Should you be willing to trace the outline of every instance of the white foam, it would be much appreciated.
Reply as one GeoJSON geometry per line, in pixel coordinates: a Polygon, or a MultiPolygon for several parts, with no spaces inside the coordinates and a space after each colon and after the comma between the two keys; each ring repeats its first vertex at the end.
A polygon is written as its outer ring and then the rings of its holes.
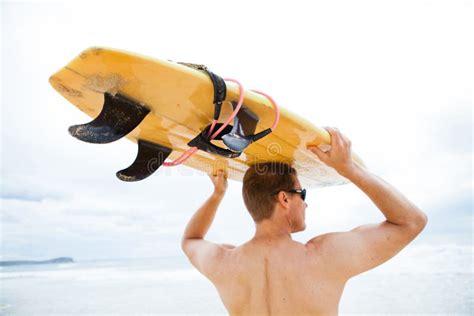
{"type": "Polygon", "coordinates": [[[200,279],[202,276],[195,270],[190,268],[184,269],[154,270],[129,270],[125,268],[85,268],[87,269],[75,268],[77,269],[59,270],[27,271],[16,271],[6,272],[2,271],[0,274],[0,280],[16,279],[23,278],[42,278],[84,281],[82,280],[117,280],[138,279],[142,279],[160,281],[184,281],[200,279]]]}
{"type": "Polygon", "coordinates": [[[472,261],[474,250],[474,246],[449,245],[433,246],[425,245],[411,246],[403,250],[393,258],[386,263],[376,268],[375,273],[415,273],[438,274],[442,273],[465,274],[472,274],[472,261]]]}

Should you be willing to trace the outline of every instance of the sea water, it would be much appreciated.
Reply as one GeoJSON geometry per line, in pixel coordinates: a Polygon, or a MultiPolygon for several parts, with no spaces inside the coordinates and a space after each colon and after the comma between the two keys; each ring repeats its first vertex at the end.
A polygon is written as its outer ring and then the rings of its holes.
{"type": "MultiPolygon", "coordinates": [[[[172,257],[137,259],[123,259],[92,261],[80,261],[70,264],[57,264],[26,266],[2,267],[0,271],[0,315],[169,315],[173,314],[218,315],[227,314],[213,285],[191,266],[184,255],[172,257]]],[[[398,314],[430,314],[473,315],[473,275],[472,264],[473,248],[469,246],[421,246],[416,248],[407,248],[400,254],[382,266],[351,279],[346,285],[339,307],[340,314],[381,314],[385,315],[398,314]]]]}

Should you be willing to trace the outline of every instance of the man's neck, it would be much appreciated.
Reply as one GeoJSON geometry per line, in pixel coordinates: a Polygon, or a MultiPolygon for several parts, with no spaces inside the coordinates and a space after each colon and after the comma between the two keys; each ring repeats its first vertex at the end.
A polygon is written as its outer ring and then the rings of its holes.
{"type": "Polygon", "coordinates": [[[278,223],[274,221],[270,220],[264,220],[256,224],[256,230],[255,235],[253,239],[292,239],[290,227],[284,222],[278,223]]]}

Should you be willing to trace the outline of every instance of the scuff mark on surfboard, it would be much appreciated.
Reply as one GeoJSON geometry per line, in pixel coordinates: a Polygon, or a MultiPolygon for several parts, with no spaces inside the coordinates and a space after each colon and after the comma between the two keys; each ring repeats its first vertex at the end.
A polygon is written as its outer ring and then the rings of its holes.
{"type": "Polygon", "coordinates": [[[72,97],[83,97],[83,93],[80,91],[67,86],[62,83],[61,81],[54,77],[51,77],[50,80],[51,83],[54,84],[58,91],[59,91],[72,97]]]}
{"type": "Polygon", "coordinates": [[[81,53],[79,56],[81,59],[85,59],[89,54],[91,54],[95,56],[98,56],[103,50],[103,48],[97,47],[93,47],[81,53]]]}
{"type": "Polygon", "coordinates": [[[130,176],[122,174],[121,174],[119,178],[123,181],[128,182],[134,182],[138,180],[141,180],[139,179],[138,178],[134,176],[130,176]]]}
{"type": "MultiPolygon", "coordinates": [[[[96,133],[88,128],[88,126],[83,125],[79,125],[72,129],[70,127],[69,131],[71,135],[72,136],[78,138],[92,138],[96,136],[96,133]]],[[[109,137],[112,133],[113,132],[108,132],[110,133],[105,134],[105,137],[109,137]]]]}
{"type": "Polygon", "coordinates": [[[84,86],[89,89],[101,93],[105,93],[107,92],[113,95],[115,95],[127,82],[122,76],[116,73],[112,73],[104,76],[99,74],[90,76],[86,79],[84,86]]]}
{"type": "Polygon", "coordinates": [[[83,95],[81,91],[71,88],[59,83],[58,85],[59,89],[60,89],[69,95],[75,97],[82,97],[83,95]]]}

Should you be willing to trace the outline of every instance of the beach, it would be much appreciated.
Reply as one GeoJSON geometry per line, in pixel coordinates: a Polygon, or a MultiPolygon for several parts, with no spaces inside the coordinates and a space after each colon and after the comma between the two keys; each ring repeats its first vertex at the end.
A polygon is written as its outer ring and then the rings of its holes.
{"type": "MultiPolygon", "coordinates": [[[[0,315],[161,315],[182,314],[205,315],[225,315],[226,311],[213,285],[191,266],[183,255],[169,257],[153,258],[78,261],[71,264],[57,264],[34,266],[3,267],[0,272],[1,286],[0,315]]],[[[385,314],[435,314],[468,315],[473,313],[473,301],[472,246],[420,246],[408,249],[388,263],[348,281],[339,306],[340,314],[385,314]]]]}

